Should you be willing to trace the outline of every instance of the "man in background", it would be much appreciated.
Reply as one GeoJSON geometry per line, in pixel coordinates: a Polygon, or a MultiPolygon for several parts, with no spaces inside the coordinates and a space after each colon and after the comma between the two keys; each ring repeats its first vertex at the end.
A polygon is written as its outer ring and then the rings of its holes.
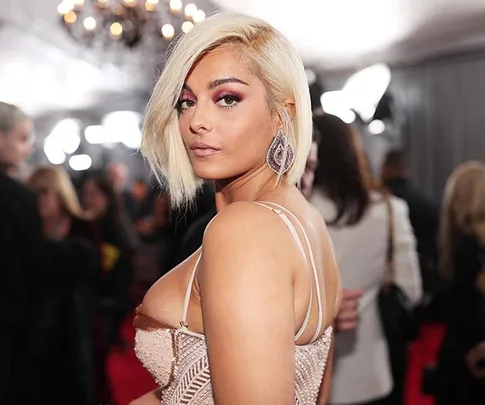
{"type": "Polygon", "coordinates": [[[429,306],[441,288],[437,270],[437,237],[439,225],[440,211],[440,205],[412,183],[409,177],[409,169],[408,158],[403,150],[391,150],[386,157],[382,169],[382,181],[392,194],[406,201],[409,208],[410,221],[416,238],[424,291],[424,300],[423,305],[427,312],[426,316],[439,317],[434,311],[442,311],[436,306],[429,306]]]}
{"type": "Polygon", "coordinates": [[[31,379],[35,377],[31,355],[32,345],[29,324],[32,319],[33,301],[36,289],[36,282],[40,279],[45,268],[45,261],[43,257],[44,247],[41,220],[37,210],[37,201],[35,195],[10,176],[20,168],[32,152],[31,131],[31,120],[17,107],[0,101],[0,309],[0,403],[7,405],[24,403],[26,399],[26,386],[31,386],[31,379]]]}

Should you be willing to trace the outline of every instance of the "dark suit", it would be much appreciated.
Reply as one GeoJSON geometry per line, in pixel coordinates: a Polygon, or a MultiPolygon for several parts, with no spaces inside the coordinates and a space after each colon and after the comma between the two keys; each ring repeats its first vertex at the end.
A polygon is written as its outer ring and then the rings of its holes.
{"type": "Polygon", "coordinates": [[[0,172],[0,326],[0,403],[4,404],[19,403],[19,398],[25,398],[25,387],[29,385],[29,378],[35,378],[30,368],[28,348],[30,347],[29,322],[30,322],[32,297],[41,278],[46,264],[44,257],[45,253],[41,221],[37,209],[37,203],[35,195],[22,185],[0,172]]]}
{"type": "Polygon", "coordinates": [[[407,178],[397,178],[386,183],[392,194],[406,201],[409,208],[409,215],[410,219],[416,239],[421,271],[423,280],[423,287],[425,292],[432,294],[436,291],[438,281],[437,280],[436,264],[437,260],[437,236],[439,224],[440,212],[439,204],[430,198],[414,185],[407,178]]]}

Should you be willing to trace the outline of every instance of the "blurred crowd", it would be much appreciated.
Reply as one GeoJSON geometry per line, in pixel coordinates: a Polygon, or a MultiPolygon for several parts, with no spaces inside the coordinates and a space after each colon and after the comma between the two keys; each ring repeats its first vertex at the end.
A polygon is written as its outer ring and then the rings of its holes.
{"type": "MultiPolygon", "coordinates": [[[[0,330],[0,404],[21,404],[44,398],[51,404],[115,404],[106,371],[106,362],[111,350],[131,350],[130,343],[121,339],[120,328],[151,284],[191,254],[200,246],[205,228],[216,213],[213,187],[208,182],[200,192],[196,205],[181,213],[171,209],[169,196],[162,186],[139,179],[128,182],[128,168],[122,163],[113,163],[101,171],[88,171],[74,182],[63,168],[53,165],[36,167],[27,178],[18,178],[17,171],[31,153],[31,124],[29,118],[14,106],[0,102],[0,266],[2,270],[0,330]]],[[[451,174],[441,201],[436,201],[414,185],[409,175],[409,158],[403,150],[389,150],[378,179],[372,172],[357,130],[331,114],[321,114],[314,117],[314,140],[300,188],[325,219],[333,242],[344,288],[343,301],[336,323],[336,342],[331,404],[403,404],[409,344],[418,336],[419,325],[428,322],[442,322],[447,328],[437,364],[427,373],[426,390],[436,396],[437,404],[480,404],[485,402],[485,163],[465,162],[451,174]],[[414,330],[400,336],[391,336],[382,323],[383,312],[387,310],[382,288],[387,284],[397,289],[405,301],[414,330]]]]}

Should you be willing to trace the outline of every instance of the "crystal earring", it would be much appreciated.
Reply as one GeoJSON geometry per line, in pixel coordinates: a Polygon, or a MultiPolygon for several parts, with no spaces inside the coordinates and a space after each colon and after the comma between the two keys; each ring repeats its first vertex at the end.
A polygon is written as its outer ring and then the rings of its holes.
{"type": "Polygon", "coordinates": [[[291,145],[287,142],[286,151],[286,157],[285,154],[285,138],[280,130],[278,130],[276,135],[273,139],[266,156],[266,161],[268,166],[277,174],[283,174],[287,172],[290,168],[293,163],[295,158],[295,154],[293,149],[291,145]]]}

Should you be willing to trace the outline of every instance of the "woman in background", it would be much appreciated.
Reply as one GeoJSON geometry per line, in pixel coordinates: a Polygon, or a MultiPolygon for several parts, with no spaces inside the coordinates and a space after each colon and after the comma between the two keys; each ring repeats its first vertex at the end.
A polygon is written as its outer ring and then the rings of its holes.
{"type": "MultiPolygon", "coordinates": [[[[414,238],[408,217],[406,204],[401,200],[387,195],[377,188],[368,169],[364,151],[358,135],[353,128],[337,117],[329,114],[314,116],[314,124],[321,138],[313,193],[310,201],[324,217],[333,243],[344,289],[343,306],[346,306],[346,295],[353,296],[363,294],[359,301],[359,321],[354,330],[336,330],[334,369],[330,401],[332,405],[371,404],[399,404],[402,398],[389,399],[393,386],[401,382],[393,382],[390,365],[387,345],[380,321],[377,298],[382,282],[385,267],[388,238],[389,220],[394,221],[394,240],[396,282],[406,292],[412,303],[417,303],[421,295],[421,283],[414,238]],[[387,204],[391,204],[392,218],[388,215],[387,204]]],[[[355,305],[355,299],[348,301],[355,305]]]]}
{"type": "Polygon", "coordinates": [[[41,368],[35,379],[36,391],[40,397],[48,399],[49,404],[64,404],[69,397],[69,404],[90,405],[103,399],[96,396],[95,379],[95,350],[94,346],[96,297],[99,284],[100,268],[100,256],[96,229],[81,208],[75,190],[67,173],[62,168],[51,166],[44,166],[36,169],[30,177],[28,183],[37,195],[39,210],[42,220],[50,262],[49,270],[41,281],[42,288],[40,294],[36,297],[35,332],[36,359],[41,368]]]}
{"type": "Polygon", "coordinates": [[[450,284],[450,301],[446,334],[439,354],[436,385],[437,391],[437,405],[480,405],[485,404],[485,228],[485,163],[472,161],[461,164],[455,169],[447,181],[444,195],[439,236],[439,250],[440,268],[442,275],[450,284]]]}
{"type": "Polygon", "coordinates": [[[133,278],[133,259],[136,246],[132,243],[133,239],[130,233],[133,229],[126,226],[129,220],[126,211],[114,189],[113,184],[106,173],[95,171],[87,174],[82,186],[82,200],[84,209],[88,212],[89,216],[99,226],[102,255],[102,275],[100,297],[100,307],[109,351],[113,344],[120,343],[120,326],[132,307],[130,291],[133,278]]]}

